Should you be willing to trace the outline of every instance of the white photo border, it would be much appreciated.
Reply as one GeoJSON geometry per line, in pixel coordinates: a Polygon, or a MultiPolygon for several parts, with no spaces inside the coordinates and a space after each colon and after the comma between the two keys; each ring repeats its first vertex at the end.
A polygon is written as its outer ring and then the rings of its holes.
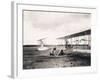
{"type": "Polygon", "coordinates": [[[97,71],[96,54],[95,48],[93,42],[95,42],[95,38],[94,40],[93,35],[96,33],[93,33],[93,30],[95,30],[96,24],[96,8],[92,8],[80,7],[63,6],[47,5],[41,5],[31,4],[19,3],[13,2],[12,5],[13,8],[12,9],[13,18],[12,19],[12,34],[13,32],[12,39],[13,37],[12,42],[13,45],[11,46],[13,47],[12,54],[12,71],[10,72],[12,72],[11,76],[15,78],[32,77],[42,77],[49,76],[47,77],[53,76],[57,76],[69,74],[76,73],[90,73],[95,72],[97,71]],[[90,13],[91,15],[91,27],[92,39],[91,46],[92,44],[91,53],[91,66],[83,67],[73,67],[61,68],[57,68],[41,69],[35,69],[23,70],[23,10],[34,10],[32,11],[38,10],[51,11],[58,12],[56,11],[61,12],[67,12],[86,13],[90,13]]]}

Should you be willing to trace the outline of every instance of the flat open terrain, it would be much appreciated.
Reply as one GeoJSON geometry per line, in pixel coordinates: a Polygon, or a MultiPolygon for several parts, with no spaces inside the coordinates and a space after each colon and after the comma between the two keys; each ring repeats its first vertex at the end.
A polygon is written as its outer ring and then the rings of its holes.
{"type": "Polygon", "coordinates": [[[50,56],[50,54],[51,48],[47,50],[43,51],[36,50],[38,49],[35,47],[24,47],[23,52],[23,69],[32,69],[47,68],[54,68],[69,67],[73,67],[86,66],[90,66],[91,64],[91,58],[90,53],[83,53],[75,51],[74,52],[66,53],[65,55],[59,56],[50,56]]]}

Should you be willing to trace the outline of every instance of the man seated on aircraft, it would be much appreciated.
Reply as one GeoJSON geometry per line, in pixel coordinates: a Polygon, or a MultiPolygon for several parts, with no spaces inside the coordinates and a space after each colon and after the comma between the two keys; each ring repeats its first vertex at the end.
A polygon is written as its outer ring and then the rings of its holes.
{"type": "Polygon", "coordinates": [[[50,56],[57,56],[58,52],[56,49],[57,48],[52,48],[54,49],[50,52],[50,56]]]}
{"type": "Polygon", "coordinates": [[[65,54],[63,50],[61,50],[59,54],[60,55],[64,55],[65,54]]]}

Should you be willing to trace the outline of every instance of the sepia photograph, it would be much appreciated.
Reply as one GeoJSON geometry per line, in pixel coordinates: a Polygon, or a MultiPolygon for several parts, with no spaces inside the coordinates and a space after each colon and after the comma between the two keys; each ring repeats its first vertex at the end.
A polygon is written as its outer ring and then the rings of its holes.
{"type": "Polygon", "coordinates": [[[37,10],[23,10],[22,17],[23,21],[22,25],[23,25],[23,46],[23,68],[24,70],[31,69],[38,69],[55,68],[59,68],[76,67],[80,67],[91,66],[91,13],[75,12],[71,12],[55,11],[37,10]]]}

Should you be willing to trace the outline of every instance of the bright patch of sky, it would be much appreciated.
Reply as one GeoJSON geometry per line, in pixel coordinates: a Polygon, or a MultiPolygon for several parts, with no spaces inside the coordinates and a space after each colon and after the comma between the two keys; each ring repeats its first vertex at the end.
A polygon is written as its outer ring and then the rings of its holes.
{"type": "Polygon", "coordinates": [[[72,34],[76,32],[79,32],[85,30],[90,29],[91,25],[90,22],[91,24],[91,16],[90,14],[78,13],[63,13],[51,12],[47,12],[31,11],[24,11],[24,29],[23,27],[24,31],[24,44],[26,45],[30,45],[39,44],[38,40],[42,38],[47,38],[43,41],[45,41],[45,44],[55,45],[56,44],[64,44],[64,40],[61,40],[55,39],[61,37],[71,34],[72,34]]]}

